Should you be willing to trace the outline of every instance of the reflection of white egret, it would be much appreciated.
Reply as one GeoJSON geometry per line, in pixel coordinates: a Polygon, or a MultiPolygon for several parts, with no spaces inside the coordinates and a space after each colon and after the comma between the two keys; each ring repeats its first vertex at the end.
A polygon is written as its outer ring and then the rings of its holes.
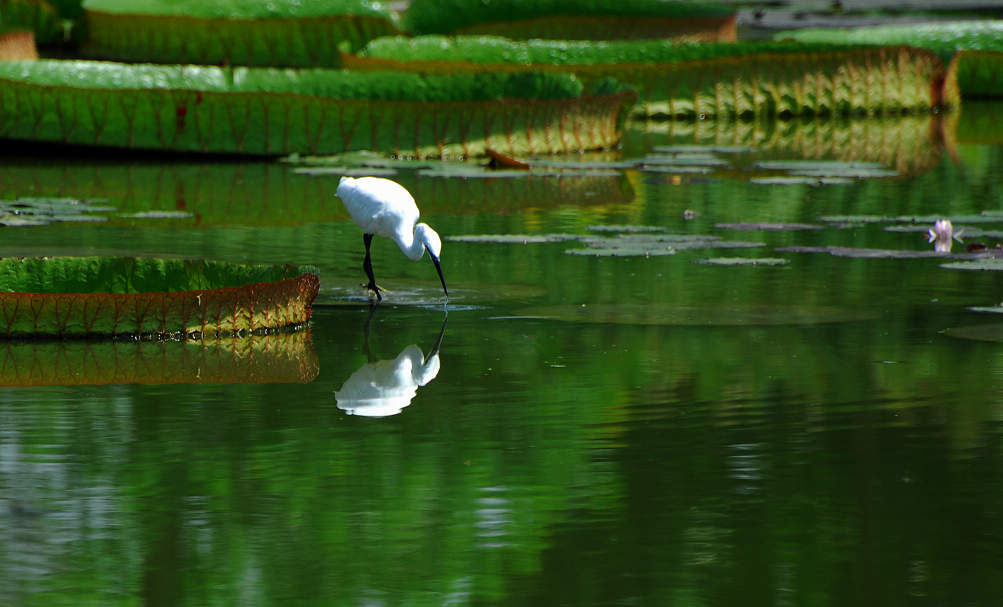
{"type": "Polygon", "coordinates": [[[438,234],[425,223],[417,223],[419,212],[413,197],[403,186],[391,180],[377,177],[364,177],[360,178],[342,177],[337,188],[337,194],[354,220],[362,229],[364,234],[365,256],[363,266],[369,280],[366,288],[377,296],[377,300],[382,300],[381,289],[376,285],[371,262],[370,248],[374,234],[393,239],[407,257],[417,262],[427,251],[435,266],[447,298],[448,294],[439,259],[442,246],[438,234]]]}
{"type": "MultiPolygon", "coordinates": [[[[338,407],[350,414],[371,417],[384,417],[398,414],[411,403],[417,392],[417,388],[425,385],[437,376],[440,366],[438,353],[444,334],[446,324],[444,320],[437,342],[426,358],[418,346],[413,344],[405,347],[395,359],[371,361],[365,364],[349,377],[335,395],[338,407]]],[[[369,321],[366,325],[366,350],[368,356],[368,335],[369,321]]]]}

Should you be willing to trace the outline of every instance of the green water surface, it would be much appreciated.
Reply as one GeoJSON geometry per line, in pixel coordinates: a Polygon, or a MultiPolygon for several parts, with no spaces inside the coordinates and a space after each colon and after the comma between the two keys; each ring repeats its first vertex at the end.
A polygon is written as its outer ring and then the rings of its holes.
{"type": "Polygon", "coordinates": [[[933,250],[925,234],[938,216],[966,229],[951,254],[964,253],[967,243],[1003,243],[1003,146],[976,125],[999,121],[1003,107],[985,106],[944,131],[925,122],[828,128],[794,124],[766,129],[631,125],[624,148],[560,176],[583,158],[550,159],[549,173],[489,178],[424,172],[440,163],[389,164],[389,173],[414,193],[425,219],[444,237],[442,266],[451,295],[446,307],[432,263],[408,261],[388,240],[374,242],[374,267],[387,299],[372,313],[364,298],[361,235],[334,197],[339,174],[307,174],[290,165],[115,157],[26,149],[2,157],[0,199],[56,197],[100,201],[104,220],[3,228],[0,255],[134,255],[316,265],[322,280],[310,331],[320,370],[311,383],[0,387],[0,603],[11,605],[998,605],[1003,597],[1003,317],[967,310],[1003,302],[1003,273],[944,269],[947,257],[906,257],[933,250]],[[641,226],[762,246],[615,257],[568,254],[609,226],[641,226]],[[816,183],[751,182],[819,169],[762,162],[841,161],[816,183]],[[900,252],[899,259],[785,251],[790,246],[866,248],[900,252]],[[566,235],[529,243],[450,241],[455,235],[566,235]],[[722,266],[698,262],[717,257],[783,258],[787,264],[722,266]],[[804,224],[800,229],[735,229],[750,224],[804,224]]]}

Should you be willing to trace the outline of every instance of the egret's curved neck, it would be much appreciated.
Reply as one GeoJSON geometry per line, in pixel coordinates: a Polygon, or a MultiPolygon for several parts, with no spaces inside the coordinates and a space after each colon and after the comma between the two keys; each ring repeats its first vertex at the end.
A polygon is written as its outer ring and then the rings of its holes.
{"type": "Polygon", "coordinates": [[[425,244],[421,238],[416,238],[416,234],[413,232],[403,232],[398,235],[397,242],[402,252],[409,258],[415,261],[419,260],[423,256],[425,249],[425,244]]]}

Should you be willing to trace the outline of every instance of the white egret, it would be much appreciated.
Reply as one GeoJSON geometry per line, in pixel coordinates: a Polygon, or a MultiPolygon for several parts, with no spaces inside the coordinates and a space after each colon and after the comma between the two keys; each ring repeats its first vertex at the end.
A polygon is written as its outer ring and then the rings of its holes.
{"type": "Polygon", "coordinates": [[[418,261],[427,250],[437,271],[448,301],[448,293],[439,261],[442,244],[438,234],[426,223],[416,223],[419,217],[419,210],[412,195],[401,185],[391,180],[378,177],[341,177],[336,194],[341,200],[353,219],[362,229],[366,253],[363,266],[369,280],[366,288],[375,293],[378,301],[382,300],[381,289],[376,285],[372,267],[370,248],[374,234],[393,239],[405,255],[412,260],[418,261]]]}

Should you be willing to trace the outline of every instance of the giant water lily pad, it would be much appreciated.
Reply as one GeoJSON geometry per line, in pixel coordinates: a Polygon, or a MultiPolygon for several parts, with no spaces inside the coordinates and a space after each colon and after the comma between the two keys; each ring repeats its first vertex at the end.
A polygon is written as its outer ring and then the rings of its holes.
{"type": "Polygon", "coordinates": [[[56,257],[52,258],[9,258],[0,260],[0,336],[15,337],[80,337],[193,338],[260,333],[303,326],[310,318],[312,302],[317,293],[320,280],[308,268],[286,265],[264,266],[193,260],[83,257],[56,257]]]}
{"type": "Polygon", "coordinates": [[[855,321],[871,319],[874,315],[865,311],[823,306],[779,306],[727,305],[675,306],[652,302],[651,303],[564,305],[533,308],[523,311],[524,315],[569,322],[583,323],[639,325],[722,326],[789,325],[804,325],[855,321]]]}
{"type": "Polygon", "coordinates": [[[0,342],[0,386],[140,384],[209,383],[306,383],[315,379],[319,371],[319,360],[313,348],[310,334],[307,330],[194,342],[176,340],[139,341],[135,342],[83,340],[64,341],[10,340],[0,342]]]}
{"type": "Polygon", "coordinates": [[[626,90],[584,96],[582,83],[573,74],[550,72],[482,72],[457,74],[377,73],[322,69],[289,70],[180,65],[162,65],[42,59],[34,61],[0,62],[0,138],[144,149],[268,155],[327,154],[370,149],[403,156],[470,157],[491,148],[506,154],[563,153],[610,147],[620,142],[622,116],[637,94],[626,90]]]}

